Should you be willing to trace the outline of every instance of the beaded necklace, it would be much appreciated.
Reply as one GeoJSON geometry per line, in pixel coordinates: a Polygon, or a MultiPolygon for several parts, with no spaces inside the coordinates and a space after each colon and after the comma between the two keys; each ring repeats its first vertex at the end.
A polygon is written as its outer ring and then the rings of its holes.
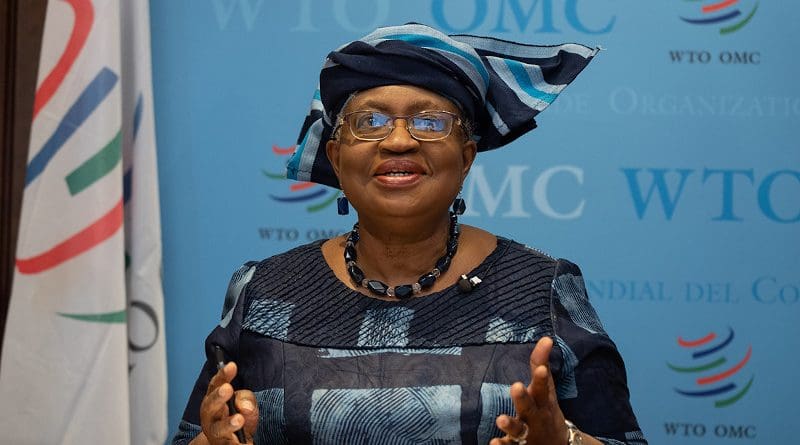
{"type": "Polygon", "coordinates": [[[410,284],[405,284],[392,287],[381,281],[366,278],[362,270],[357,264],[357,256],[355,245],[359,240],[358,223],[354,224],[353,228],[346,240],[344,251],[344,258],[348,273],[355,283],[367,289],[373,294],[392,297],[402,300],[410,298],[411,296],[431,287],[439,276],[447,271],[457,250],[460,231],[456,214],[450,212],[450,224],[446,246],[446,253],[436,261],[433,270],[419,277],[416,283],[410,284]]]}

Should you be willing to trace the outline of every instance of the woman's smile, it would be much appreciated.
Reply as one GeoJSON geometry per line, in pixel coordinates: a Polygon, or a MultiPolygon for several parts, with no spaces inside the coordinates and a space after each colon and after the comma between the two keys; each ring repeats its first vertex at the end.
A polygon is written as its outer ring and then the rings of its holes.
{"type": "Polygon", "coordinates": [[[425,173],[424,168],[417,163],[409,160],[391,160],[380,163],[373,176],[380,184],[388,186],[407,186],[418,182],[425,173]]]}

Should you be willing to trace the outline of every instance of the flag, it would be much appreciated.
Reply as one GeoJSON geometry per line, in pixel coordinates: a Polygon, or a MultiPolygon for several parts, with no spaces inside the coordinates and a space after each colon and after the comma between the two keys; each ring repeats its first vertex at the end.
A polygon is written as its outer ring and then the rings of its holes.
{"type": "Polygon", "coordinates": [[[163,317],[164,312],[161,273],[161,238],[155,130],[152,89],[149,20],[149,1],[121,1],[122,59],[123,140],[123,198],[125,203],[125,244],[128,260],[126,274],[130,363],[131,445],[163,445],[167,435],[167,383],[163,317]]]}
{"type": "Polygon", "coordinates": [[[153,121],[149,66],[139,68],[143,51],[149,52],[149,33],[133,27],[148,26],[138,15],[122,18],[143,6],[117,0],[52,0],[48,2],[38,76],[13,283],[0,366],[0,430],[4,442],[19,444],[138,443],[162,443],[166,435],[166,408],[158,208],[153,121]],[[143,411],[154,417],[144,420],[143,411]]]}

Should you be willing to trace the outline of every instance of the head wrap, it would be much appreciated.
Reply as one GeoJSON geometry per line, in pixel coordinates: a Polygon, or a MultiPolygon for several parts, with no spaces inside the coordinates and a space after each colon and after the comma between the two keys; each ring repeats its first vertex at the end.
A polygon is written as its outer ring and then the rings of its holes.
{"type": "Polygon", "coordinates": [[[523,44],[494,38],[466,35],[448,35],[422,24],[408,24],[399,26],[379,28],[367,36],[343,46],[329,54],[321,70],[319,87],[315,92],[310,111],[306,117],[294,152],[287,165],[287,178],[340,187],[323,147],[331,136],[337,115],[351,93],[380,86],[402,84],[419,86],[452,100],[474,124],[474,136],[479,152],[503,146],[536,127],[535,116],[551,104],[560,93],[583,69],[600,50],[577,44],[545,46],[523,44]]]}

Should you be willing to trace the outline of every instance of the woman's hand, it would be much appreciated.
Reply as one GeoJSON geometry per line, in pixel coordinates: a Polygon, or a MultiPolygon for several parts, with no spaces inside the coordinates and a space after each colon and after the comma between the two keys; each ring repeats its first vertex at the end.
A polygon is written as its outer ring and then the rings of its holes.
{"type": "Polygon", "coordinates": [[[558,404],[553,378],[549,370],[549,356],[553,346],[553,340],[547,336],[538,341],[530,356],[531,383],[526,387],[520,382],[513,383],[510,392],[518,416],[512,417],[504,414],[497,417],[496,424],[507,436],[491,440],[490,445],[507,445],[527,443],[533,445],[566,445],[568,440],[568,432],[563,415],[558,404]]]}
{"type": "Polygon", "coordinates": [[[259,416],[256,400],[252,391],[244,390],[234,391],[230,383],[236,375],[237,369],[235,362],[229,362],[210,380],[206,394],[201,403],[200,414],[202,433],[191,442],[194,445],[239,445],[235,432],[244,426],[245,437],[247,437],[247,444],[253,444],[252,437],[256,429],[259,416]],[[227,402],[233,396],[238,413],[229,413],[227,402]]]}

